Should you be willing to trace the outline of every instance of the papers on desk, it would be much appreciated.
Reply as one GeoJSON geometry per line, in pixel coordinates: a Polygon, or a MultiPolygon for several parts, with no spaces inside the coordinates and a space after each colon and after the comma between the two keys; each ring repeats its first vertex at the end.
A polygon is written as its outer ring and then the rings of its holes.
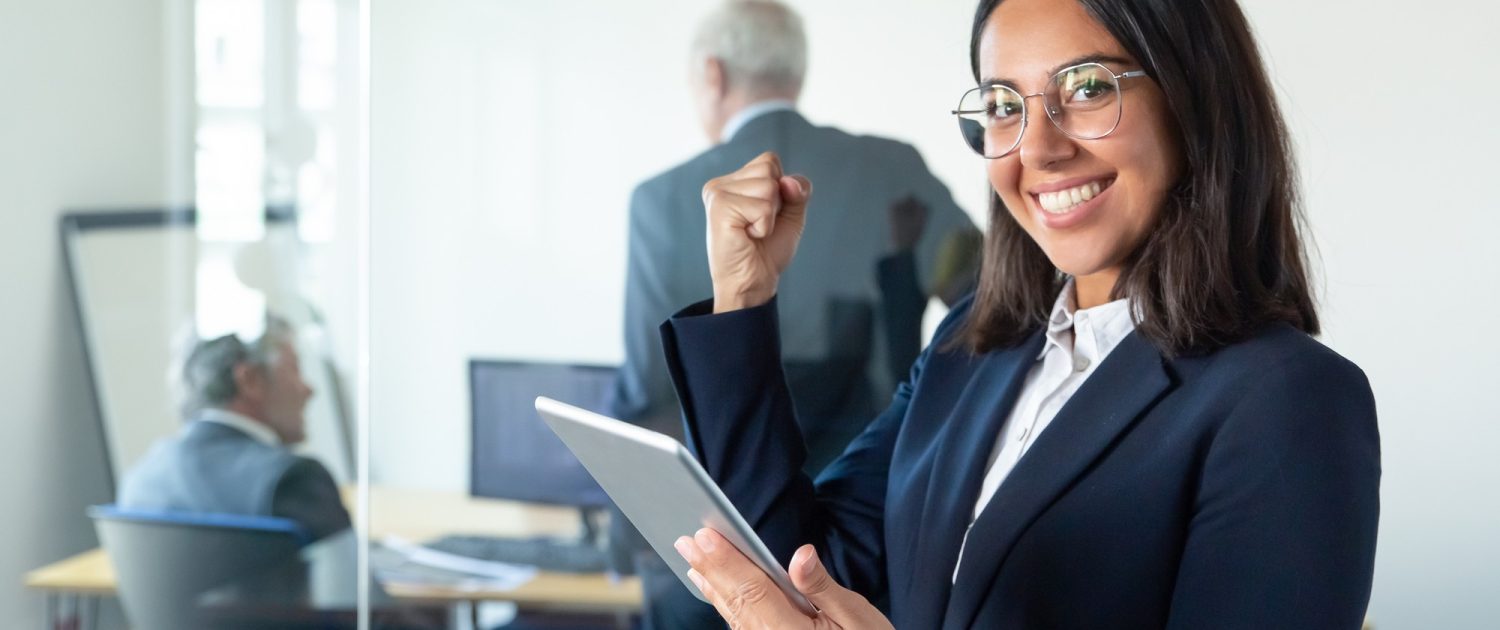
{"type": "Polygon", "coordinates": [[[488,561],[433,550],[395,536],[387,536],[381,541],[387,553],[371,559],[376,575],[381,582],[424,585],[436,585],[463,590],[484,591],[501,591],[514,589],[537,577],[538,568],[531,566],[488,561]]]}

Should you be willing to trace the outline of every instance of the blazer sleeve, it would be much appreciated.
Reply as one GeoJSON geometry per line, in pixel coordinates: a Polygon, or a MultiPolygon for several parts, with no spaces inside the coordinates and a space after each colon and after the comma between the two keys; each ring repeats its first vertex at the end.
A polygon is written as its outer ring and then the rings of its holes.
{"type": "Polygon", "coordinates": [[[337,486],[329,472],[317,461],[299,456],[281,476],[276,485],[272,501],[272,515],[292,520],[298,523],[316,540],[350,527],[350,517],[345,509],[337,486]]]}
{"type": "Polygon", "coordinates": [[[1364,374],[1351,363],[1326,350],[1265,371],[1269,376],[1239,401],[1208,446],[1192,519],[1172,601],[1169,628],[1359,628],[1367,607],[1372,578],[1379,507],[1380,454],[1374,399],[1364,374]]]}
{"type": "Polygon", "coordinates": [[[801,544],[813,543],[830,572],[840,583],[872,599],[884,596],[886,588],[883,536],[885,497],[893,448],[911,396],[912,386],[927,356],[918,357],[911,381],[901,383],[891,403],[814,482],[801,471],[806,452],[781,367],[775,299],[763,306],[713,316],[710,300],[687,308],[661,326],[670,371],[682,403],[689,445],[704,467],[783,565],[801,544]]]}

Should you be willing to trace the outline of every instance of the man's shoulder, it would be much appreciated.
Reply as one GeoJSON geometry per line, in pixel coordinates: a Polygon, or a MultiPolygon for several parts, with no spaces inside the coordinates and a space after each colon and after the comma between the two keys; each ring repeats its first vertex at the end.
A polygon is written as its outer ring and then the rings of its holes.
{"type": "Polygon", "coordinates": [[[873,134],[856,133],[832,126],[809,125],[813,142],[808,145],[819,151],[837,151],[845,160],[886,163],[892,166],[908,166],[921,163],[920,155],[915,146],[904,141],[889,137],[873,134]]]}
{"type": "Polygon", "coordinates": [[[288,453],[290,457],[287,465],[280,478],[281,484],[294,483],[312,483],[336,487],[332,473],[317,459],[310,457],[288,453]]]}
{"type": "Polygon", "coordinates": [[[720,144],[700,152],[641,182],[636,188],[636,195],[659,196],[680,193],[688,182],[696,182],[700,188],[709,179],[725,174],[724,167],[731,162],[732,147],[727,144],[720,144]]]}
{"type": "Polygon", "coordinates": [[[232,427],[202,420],[192,420],[176,435],[159,440],[126,474],[121,484],[120,504],[131,507],[254,514],[265,514],[269,511],[271,488],[296,464],[299,457],[285,448],[264,444],[232,427]]]}
{"type": "Polygon", "coordinates": [[[872,134],[861,134],[849,132],[832,126],[813,126],[819,133],[827,137],[838,139],[863,149],[876,151],[880,155],[898,155],[915,154],[916,150],[913,145],[898,139],[872,134]]]}
{"type": "Polygon", "coordinates": [[[672,205],[684,198],[696,202],[696,194],[708,180],[732,172],[767,149],[778,151],[784,161],[794,163],[811,161],[817,164],[863,165],[861,170],[877,169],[899,174],[925,165],[917,149],[906,142],[878,135],[852,133],[836,127],[815,125],[798,114],[782,117],[797,137],[797,142],[787,142],[787,137],[779,132],[768,132],[760,127],[745,130],[733,140],[706,149],[641,182],[632,193],[633,204],[645,208],[672,205]]]}
{"type": "Polygon", "coordinates": [[[294,465],[299,456],[283,446],[266,444],[233,427],[214,422],[196,420],[191,423],[175,446],[177,450],[200,457],[209,457],[217,459],[244,472],[262,471],[266,474],[278,476],[294,465]]]}

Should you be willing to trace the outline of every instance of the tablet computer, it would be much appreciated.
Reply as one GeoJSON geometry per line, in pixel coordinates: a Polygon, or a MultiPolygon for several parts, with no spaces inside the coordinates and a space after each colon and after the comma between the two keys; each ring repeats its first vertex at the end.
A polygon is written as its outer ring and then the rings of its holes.
{"type": "Polygon", "coordinates": [[[702,527],[715,529],[762,569],[791,601],[807,614],[816,614],[816,608],[794,587],[788,574],[686,448],[671,437],[544,397],[536,398],[536,410],[673,571],[688,590],[705,603],[707,599],[686,576],[690,566],[676,551],[673,544],[680,536],[691,536],[702,527]]]}

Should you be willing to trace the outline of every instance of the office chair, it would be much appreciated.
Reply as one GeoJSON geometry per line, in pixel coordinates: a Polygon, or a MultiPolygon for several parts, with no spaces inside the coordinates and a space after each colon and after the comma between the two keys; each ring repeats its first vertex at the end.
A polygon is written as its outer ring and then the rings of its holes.
{"type": "Polygon", "coordinates": [[[233,592],[234,602],[300,597],[306,590],[306,572],[299,559],[299,551],[312,540],[295,522],[280,518],[127,510],[112,506],[95,506],[88,510],[103,546],[117,573],[119,600],[132,627],[170,630],[209,627],[211,616],[201,600],[209,590],[219,597],[225,589],[234,590],[238,580],[255,577],[257,592],[233,592]]]}

